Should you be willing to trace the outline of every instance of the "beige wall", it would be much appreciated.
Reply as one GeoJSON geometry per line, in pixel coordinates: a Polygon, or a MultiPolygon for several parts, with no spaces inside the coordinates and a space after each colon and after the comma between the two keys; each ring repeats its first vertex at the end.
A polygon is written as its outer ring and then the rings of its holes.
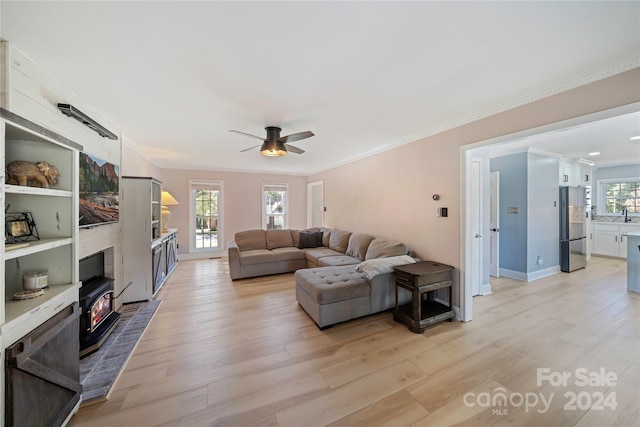
{"type": "Polygon", "coordinates": [[[189,248],[189,180],[200,180],[223,181],[223,196],[222,217],[224,234],[222,238],[225,250],[227,241],[233,238],[235,233],[242,230],[262,228],[261,206],[262,194],[262,182],[279,183],[289,183],[289,228],[300,229],[306,227],[306,177],[296,176],[242,173],[169,169],[162,169],[163,188],[171,193],[180,204],[170,207],[171,218],[168,224],[168,228],[178,228],[179,255],[188,254],[189,248]]]}
{"type": "Polygon", "coordinates": [[[630,71],[476,121],[352,163],[310,176],[309,181],[324,180],[325,203],[325,226],[369,233],[404,242],[422,258],[435,260],[455,266],[457,270],[458,284],[461,265],[460,244],[461,214],[461,188],[460,147],[469,144],[640,101],[640,68],[630,71]],[[436,217],[437,206],[449,207],[449,218],[436,217]],[[432,201],[432,195],[437,193],[441,197],[438,202],[432,201]]]}

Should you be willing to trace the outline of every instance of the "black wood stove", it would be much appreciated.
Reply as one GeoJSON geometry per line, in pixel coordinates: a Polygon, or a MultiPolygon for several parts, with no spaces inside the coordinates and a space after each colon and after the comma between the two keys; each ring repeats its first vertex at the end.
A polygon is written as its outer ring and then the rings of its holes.
{"type": "Polygon", "coordinates": [[[100,252],[82,259],[79,263],[79,272],[82,285],[79,292],[81,313],[79,325],[80,353],[81,358],[97,350],[103,343],[116,326],[120,319],[120,314],[114,310],[114,279],[104,276],[104,253],[100,252]]]}

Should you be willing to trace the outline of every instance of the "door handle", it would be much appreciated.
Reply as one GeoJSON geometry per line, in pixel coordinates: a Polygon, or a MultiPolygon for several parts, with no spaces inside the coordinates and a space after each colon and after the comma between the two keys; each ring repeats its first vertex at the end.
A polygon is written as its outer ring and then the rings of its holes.
{"type": "Polygon", "coordinates": [[[499,228],[491,228],[490,231],[495,232],[499,232],[499,228]]]}
{"type": "Polygon", "coordinates": [[[479,233],[475,234],[474,238],[475,237],[476,238],[480,238],[481,236],[479,233]]]}

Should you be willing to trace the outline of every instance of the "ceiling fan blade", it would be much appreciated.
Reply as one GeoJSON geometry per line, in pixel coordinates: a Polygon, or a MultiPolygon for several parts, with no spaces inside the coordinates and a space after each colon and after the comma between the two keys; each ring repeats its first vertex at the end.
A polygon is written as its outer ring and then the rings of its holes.
{"type": "Polygon", "coordinates": [[[292,142],[308,138],[314,136],[314,133],[310,131],[303,131],[305,132],[301,132],[289,135],[279,138],[280,141],[284,143],[292,142]]]}
{"type": "Polygon", "coordinates": [[[265,138],[254,135],[242,132],[235,130],[229,130],[229,132],[231,132],[254,138],[259,140],[264,141],[264,139],[265,138]]]}
{"type": "Polygon", "coordinates": [[[286,146],[288,152],[296,153],[297,154],[301,154],[305,153],[305,151],[297,147],[291,145],[287,143],[286,146]]]}
{"type": "Polygon", "coordinates": [[[261,146],[262,145],[255,145],[257,146],[253,146],[242,150],[239,152],[246,152],[261,146]]]}

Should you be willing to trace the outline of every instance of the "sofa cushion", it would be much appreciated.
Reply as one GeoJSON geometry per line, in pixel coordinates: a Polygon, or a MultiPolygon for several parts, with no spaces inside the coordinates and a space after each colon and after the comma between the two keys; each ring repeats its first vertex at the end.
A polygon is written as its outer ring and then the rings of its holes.
{"type": "Polygon", "coordinates": [[[293,240],[290,229],[278,229],[276,230],[267,230],[265,231],[267,249],[271,249],[283,247],[293,247],[293,240]]]}
{"type": "Polygon", "coordinates": [[[363,233],[354,233],[350,236],[348,245],[345,254],[349,256],[354,257],[361,261],[365,259],[366,253],[370,243],[374,238],[373,236],[363,233]]]}
{"type": "Polygon", "coordinates": [[[322,246],[327,247],[328,249],[329,245],[330,235],[332,230],[327,228],[322,228],[323,235],[322,240],[322,246]]]}
{"type": "Polygon", "coordinates": [[[295,281],[301,287],[315,300],[320,304],[327,304],[370,295],[370,285],[365,279],[363,274],[355,271],[355,265],[343,267],[324,267],[298,270],[295,274],[295,281]]]}
{"type": "Polygon", "coordinates": [[[306,248],[314,248],[322,246],[322,237],[323,233],[321,232],[301,231],[299,234],[299,244],[296,246],[301,249],[306,248]]]}
{"type": "Polygon", "coordinates": [[[264,249],[254,249],[252,250],[240,251],[239,256],[240,265],[244,266],[264,263],[275,262],[276,260],[275,255],[270,250],[264,249]]]}
{"type": "Polygon", "coordinates": [[[294,247],[298,247],[299,246],[300,238],[300,231],[298,230],[290,230],[291,232],[292,237],[293,241],[293,245],[294,247]]]}
{"type": "Polygon", "coordinates": [[[398,256],[407,254],[408,248],[402,243],[378,238],[374,238],[371,242],[368,248],[366,253],[365,260],[376,258],[398,256]]]}
{"type": "Polygon", "coordinates": [[[344,255],[338,256],[328,256],[320,258],[317,263],[318,267],[327,266],[340,266],[358,264],[361,260],[350,256],[344,255]]]}
{"type": "Polygon", "coordinates": [[[281,248],[276,248],[271,250],[271,251],[275,257],[275,261],[305,260],[305,253],[299,249],[294,247],[283,247],[281,248]]]}
{"type": "Polygon", "coordinates": [[[334,250],[343,254],[346,252],[349,240],[352,233],[348,231],[335,229],[331,230],[329,242],[329,248],[334,250]]]}
{"type": "Polygon", "coordinates": [[[312,264],[319,265],[318,260],[323,257],[334,256],[343,256],[343,254],[328,248],[324,247],[318,247],[320,248],[310,249],[306,250],[305,255],[307,260],[311,262],[312,264]]]}
{"type": "Polygon", "coordinates": [[[243,231],[236,233],[234,239],[240,251],[243,251],[259,249],[267,249],[265,234],[265,230],[258,229],[256,230],[251,230],[243,231]]]}

